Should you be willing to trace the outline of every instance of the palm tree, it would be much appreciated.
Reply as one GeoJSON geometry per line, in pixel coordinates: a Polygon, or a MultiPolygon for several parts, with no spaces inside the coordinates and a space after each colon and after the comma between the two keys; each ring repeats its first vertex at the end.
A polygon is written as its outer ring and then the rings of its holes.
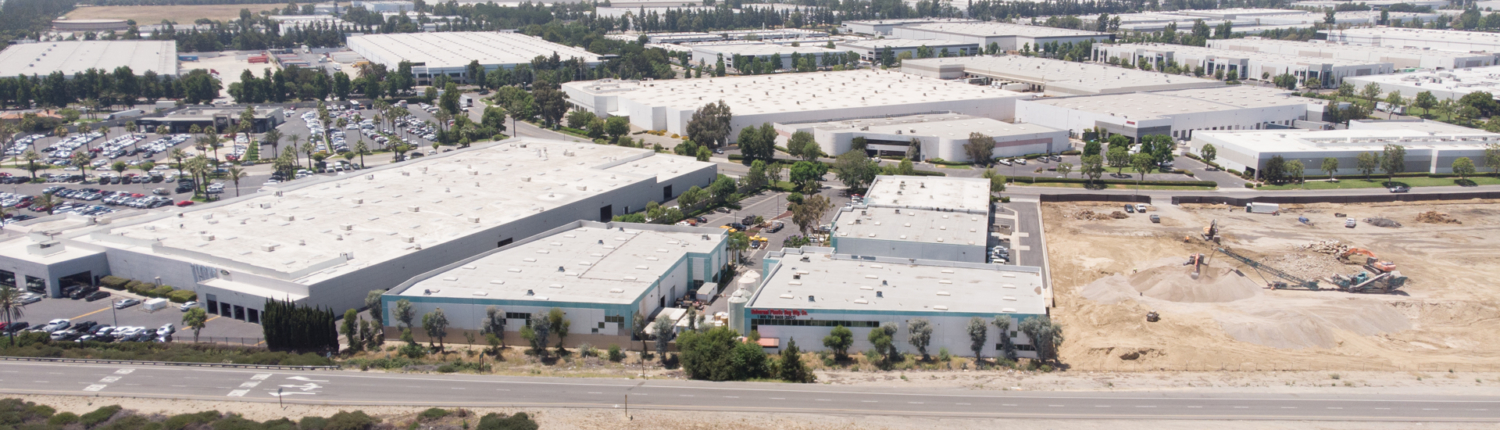
{"type": "Polygon", "coordinates": [[[170,133],[170,129],[168,126],[164,125],[159,125],[155,130],[157,134],[162,135],[166,135],[170,133]]]}
{"type": "Polygon", "coordinates": [[[277,153],[276,152],[282,137],[278,129],[273,128],[266,132],[263,137],[263,141],[271,145],[273,149],[272,160],[276,157],[277,153]]]}
{"type": "Polygon", "coordinates": [[[3,221],[9,214],[11,210],[3,206],[0,206],[0,231],[3,231],[4,222],[3,221]]]}
{"type": "Polygon", "coordinates": [[[179,176],[183,175],[183,161],[187,156],[186,152],[179,148],[174,148],[170,153],[170,157],[177,161],[177,167],[179,171],[179,176]]]}
{"type": "Polygon", "coordinates": [[[72,163],[78,167],[83,175],[84,179],[82,182],[87,183],[87,170],[89,167],[89,163],[90,159],[86,153],[82,151],[76,151],[71,157],[72,163]]]}
{"type": "MultiPolygon", "coordinates": [[[[12,286],[0,286],[0,313],[4,314],[7,327],[12,323],[14,318],[22,317],[24,314],[23,305],[21,302],[21,292],[12,286]]],[[[11,331],[11,346],[15,345],[14,335],[16,331],[11,331]]]]}
{"type": "Polygon", "coordinates": [[[66,126],[59,126],[54,129],[54,134],[58,139],[59,143],[60,142],[65,139],[69,132],[66,126]]]}
{"type": "Polygon", "coordinates": [[[363,156],[369,152],[367,145],[361,140],[355,145],[355,152],[360,158],[360,167],[363,168],[365,167],[365,162],[363,156]]]}
{"type": "Polygon", "coordinates": [[[53,195],[48,193],[41,193],[35,200],[36,203],[46,208],[48,215],[53,215],[55,203],[57,203],[57,201],[53,195]]]}
{"type": "Polygon", "coordinates": [[[207,159],[201,154],[190,159],[186,162],[188,171],[192,174],[194,182],[194,197],[199,197],[201,186],[204,180],[200,180],[200,176],[204,176],[207,172],[207,159]]]}
{"type": "Polygon", "coordinates": [[[300,136],[296,134],[290,134],[289,138],[291,146],[290,147],[290,151],[293,155],[293,157],[296,161],[297,164],[300,164],[300,158],[297,157],[297,153],[298,143],[300,140],[300,136]]]}
{"type": "Polygon", "coordinates": [[[23,157],[28,163],[28,169],[31,173],[32,180],[36,179],[36,173],[37,169],[35,163],[40,157],[38,153],[34,150],[29,150],[24,153],[23,157]]]}
{"type": "MultiPolygon", "coordinates": [[[[92,130],[91,126],[86,123],[78,126],[78,132],[87,139],[87,134],[89,134],[92,130]]],[[[91,140],[85,142],[86,150],[91,150],[91,140]]]]}
{"type": "Polygon", "coordinates": [[[227,176],[235,184],[236,190],[236,197],[240,197],[239,184],[240,180],[247,176],[244,170],[237,166],[233,166],[228,169],[227,176]]]}
{"type": "Polygon", "coordinates": [[[309,161],[308,169],[312,169],[312,153],[315,148],[312,142],[310,141],[303,143],[302,148],[301,146],[302,151],[309,161]]]}

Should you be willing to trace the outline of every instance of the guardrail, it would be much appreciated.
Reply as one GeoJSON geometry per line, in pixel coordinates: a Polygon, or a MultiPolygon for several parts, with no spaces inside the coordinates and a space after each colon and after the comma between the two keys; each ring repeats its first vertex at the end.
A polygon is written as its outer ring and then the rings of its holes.
{"type": "Polygon", "coordinates": [[[0,361],[19,361],[65,363],[108,364],[154,366],[194,367],[231,368],[254,369],[287,370],[340,370],[341,366],[293,366],[250,364],[216,363],[175,362],[157,361],[119,360],[99,359],[82,359],[68,358],[0,356],[0,361]]]}

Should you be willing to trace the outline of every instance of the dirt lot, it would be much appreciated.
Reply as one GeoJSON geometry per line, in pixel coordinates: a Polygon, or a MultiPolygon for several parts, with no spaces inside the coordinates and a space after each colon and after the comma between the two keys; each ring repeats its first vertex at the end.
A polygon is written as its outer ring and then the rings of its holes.
{"type": "Polygon", "coordinates": [[[179,24],[190,24],[200,18],[208,18],[214,20],[225,20],[238,19],[240,9],[249,9],[253,14],[284,6],[284,4],[245,4],[243,5],[201,5],[179,6],[80,6],[66,16],[70,19],[120,19],[135,20],[139,25],[158,24],[163,18],[179,24]]]}
{"type": "Polygon", "coordinates": [[[1450,204],[1432,202],[1358,205],[1283,205],[1281,216],[1246,214],[1242,208],[1199,205],[1151,208],[1163,221],[1153,225],[1141,214],[1118,219],[1107,216],[1121,208],[1113,204],[1047,204],[1043,209],[1057,300],[1053,316],[1065,326],[1066,341],[1060,353],[1074,370],[1358,370],[1492,371],[1500,368],[1500,305],[1500,290],[1492,281],[1500,277],[1500,203],[1478,201],[1450,204]],[[1340,245],[1365,248],[1397,264],[1397,269],[1411,280],[1398,294],[1355,294],[1337,291],[1267,290],[1267,282],[1280,280],[1217,252],[1198,235],[1215,218],[1223,228],[1222,246],[1304,278],[1319,280],[1335,273],[1348,275],[1362,271],[1359,265],[1342,263],[1328,250],[1340,245]],[[1380,228],[1364,222],[1350,230],[1335,212],[1360,220],[1381,215],[1403,224],[1398,228],[1380,228]],[[1208,266],[1196,279],[1183,263],[1192,252],[1208,254],[1208,266]],[[1462,224],[1418,222],[1419,213],[1435,210],[1447,214],[1462,224]],[[1161,322],[1146,323],[1145,314],[1153,309],[1161,314],[1161,322]],[[1307,217],[1313,225],[1300,224],[1298,215],[1307,217]],[[1078,216],[1087,209],[1096,216],[1078,216]]]}

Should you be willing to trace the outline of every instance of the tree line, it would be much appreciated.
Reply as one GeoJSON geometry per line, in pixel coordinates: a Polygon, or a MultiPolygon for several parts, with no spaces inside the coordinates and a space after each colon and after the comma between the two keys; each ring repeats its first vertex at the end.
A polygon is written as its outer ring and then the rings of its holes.
{"type": "Polygon", "coordinates": [[[189,104],[208,102],[216,97],[220,88],[219,82],[204,69],[195,69],[180,78],[158,75],[152,70],[138,76],[127,66],[121,66],[112,72],[96,69],[89,69],[70,79],[58,70],[46,76],[24,76],[0,78],[0,107],[13,107],[28,108],[33,106],[59,108],[82,102],[93,107],[130,106],[143,99],[150,103],[160,99],[180,99],[189,104]]]}
{"type": "Polygon", "coordinates": [[[274,350],[319,351],[337,351],[339,343],[335,322],[336,315],[332,310],[298,305],[290,301],[279,301],[267,299],[261,317],[261,324],[267,346],[274,350]]]}

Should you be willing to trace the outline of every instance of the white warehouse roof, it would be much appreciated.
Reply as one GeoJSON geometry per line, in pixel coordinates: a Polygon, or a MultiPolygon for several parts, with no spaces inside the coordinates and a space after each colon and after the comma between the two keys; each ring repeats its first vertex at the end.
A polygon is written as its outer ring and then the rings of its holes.
{"type": "Polygon", "coordinates": [[[1224,86],[1221,81],[1101,65],[1014,55],[1000,56],[956,57],[907,60],[903,63],[903,72],[927,75],[940,75],[944,78],[957,78],[953,74],[964,74],[987,77],[999,80],[1046,86],[1048,93],[1077,94],[1097,94],[1213,87],[1224,86]]]}
{"type": "Polygon", "coordinates": [[[936,209],[987,215],[990,209],[989,179],[983,178],[898,176],[877,176],[870,186],[865,197],[866,204],[873,207],[936,209]]]}
{"type": "Polygon", "coordinates": [[[92,68],[110,72],[121,66],[128,66],[138,77],[149,70],[161,76],[178,76],[176,43],[172,41],[141,41],[93,41],[47,42],[16,44],[10,46],[0,53],[0,76],[7,77],[36,75],[44,77],[59,70],[68,78],[92,68]]]}
{"type": "Polygon", "coordinates": [[[1177,115],[1281,106],[1312,104],[1315,100],[1291,95],[1285,90],[1242,85],[1216,88],[1121,94],[1034,99],[1027,102],[1050,105],[1075,110],[1115,114],[1127,119],[1140,120],[1177,115]]]}
{"type": "Polygon", "coordinates": [[[771,254],[768,258],[781,258],[772,273],[768,274],[746,308],[787,308],[817,310],[839,310],[847,312],[897,312],[919,315],[952,314],[985,314],[986,318],[1001,314],[1039,315],[1047,313],[1040,268],[881,257],[867,259],[829,253],[827,248],[784,249],[783,255],[771,254]]]}
{"type": "Polygon", "coordinates": [[[347,42],[350,49],[370,60],[394,68],[402,61],[425,64],[427,68],[462,68],[476,60],[482,65],[489,67],[527,64],[537,56],[551,57],[555,52],[562,59],[580,58],[587,63],[597,63],[599,56],[582,49],[554,43],[538,38],[518,33],[484,32],[435,32],[425,33],[366,35],[349,37],[347,42]]]}
{"type": "Polygon", "coordinates": [[[723,245],[727,230],[715,228],[579,221],[577,226],[528,242],[490,252],[441,272],[431,273],[397,295],[507,300],[537,300],[558,302],[628,304],[634,302],[689,253],[710,254],[723,245]]]}

